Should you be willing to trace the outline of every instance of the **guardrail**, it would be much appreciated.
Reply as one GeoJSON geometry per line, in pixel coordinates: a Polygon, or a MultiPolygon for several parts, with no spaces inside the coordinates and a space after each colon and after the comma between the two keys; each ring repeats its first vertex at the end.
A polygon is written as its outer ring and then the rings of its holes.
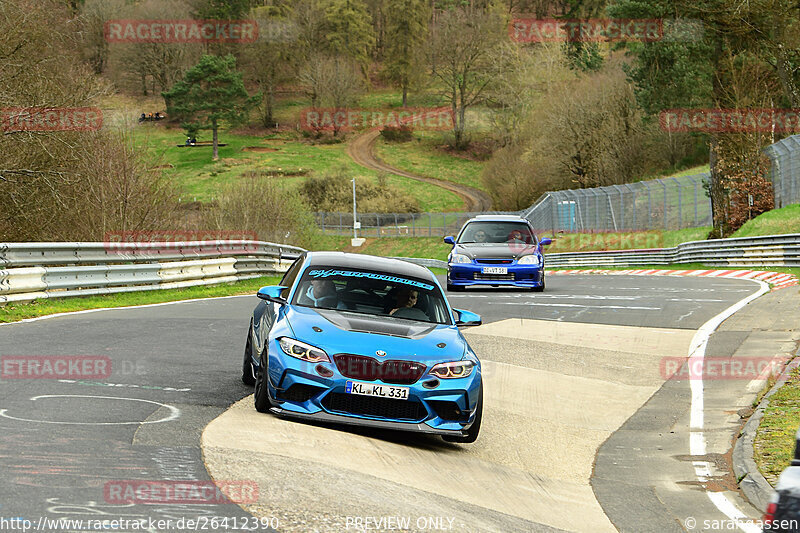
{"type": "Polygon", "coordinates": [[[0,244],[0,304],[46,298],[96,295],[147,290],[177,288],[224,283],[284,272],[305,249],[261,241],[228,240],[223,241],[140,243],[94,243],[68,242],[46,243],[14,243],[0,244]]]}
{"type": "MultiPolygon", "coordinates": [[[[745,238],[734,238],[687,242],[672,248],[556,253],[546,253],[545,260],[547,266],[552,268],[573,267],[617,266],[621,267],[651,265],[669,265],[693,263],[700,263],[711,266],[748,267],[760,267],[777,266],[800,267],[800,234],[781,235],[745,238]]],[[[431,268],[447,268],[447,262],[435,259],[399,258],[431,268]]]]}
{"type": "Polygon", "coordinates": [[[700,263],[711,266],[750,267],[784,266],[791,267],[800,267],[800,234],[788,234],[760,237],[706,240],[683,243],[673,248],[590,252],[554,253],[546,255],[546,264],[551,267],[611,266],[668,265],[687,263],[700,263]]]}
{"type": "MultiPolygon", "coordinates": [[[[24,302],[42,298],[82,296],[216,284],[284,272],[304,250],[297,247],[258,241],[204,241],[200,242],[142,243],[22,243],[0,244],[0,305],[11,302],[24,302]]],[[[800,267],[800,233],[748,238],[723,239],[687,242],[672,248],[641,250],[558,253],[546,254],[546,265],[552,267],[671,265],[686,263],[700,263],[711,266],[760,267],[777,266],[800,267]]],[[[433,259],[404,259],[431,268],[446,268],[446,262],[433,259]]]]}

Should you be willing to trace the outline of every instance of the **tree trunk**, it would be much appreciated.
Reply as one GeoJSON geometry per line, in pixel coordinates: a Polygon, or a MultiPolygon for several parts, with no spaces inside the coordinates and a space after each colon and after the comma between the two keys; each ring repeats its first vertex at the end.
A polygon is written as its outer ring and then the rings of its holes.
{"type": "Polygon", "coordinates": [[[405,108],[407,107],[407,83],[403,83],[402,92],[402,107],[405,108]]]}
{"type": "Polygon", "coordinates": [[[212,122],[213,138],[213,161],[217,161],[219,159],[218,148],[218,127],[217,120],[213,118],[212,122]]]}

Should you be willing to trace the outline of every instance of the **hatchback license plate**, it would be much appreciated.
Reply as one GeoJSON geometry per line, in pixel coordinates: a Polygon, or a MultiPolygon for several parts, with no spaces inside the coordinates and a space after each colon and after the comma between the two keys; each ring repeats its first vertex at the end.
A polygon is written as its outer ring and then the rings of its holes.
{"type": "Polygon", "coordinates": [[[408,400],[409,396],[409,387],[398,387],[350,381],[346,381],[345,393],[354,394],[404,400],[408,400]]]}
{"type": "Polygon", "coordinates": [[[482,269],[482,273],[487,274],[506,274],[509,272],[508,271],[507,267],[485,267],[482,269]]]}

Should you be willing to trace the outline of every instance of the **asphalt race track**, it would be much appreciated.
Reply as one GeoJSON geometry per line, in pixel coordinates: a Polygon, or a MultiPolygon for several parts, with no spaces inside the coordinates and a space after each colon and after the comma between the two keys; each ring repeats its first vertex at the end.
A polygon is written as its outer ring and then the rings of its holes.
{"type": "MultiPolygon", "coordinates": [[[[617,476],[615,461],[595,463],[598,452],[620,427],[646,412],[685,411],[687,383],[666,382],[658,367],[663,356],[683,357],[695,331],[711,318],[760,289],[757,284],[742,280],[672,277],[569,275],[548,277],[545,294],[501,290],[474,290],[448,294],[453,306],[482,314],[485,325],[467,331],[468,339],[484,362],[487,393],[483,432],[475,445],[451,445],[433,437],[303,424],[256,413],[240,376],[244,340],[255,295],[83,313],[0,326],[0,356],[102,356],[110,359],[111,375],[99,380],[1,379],[0,387],[0,518],[26,518],[36,526],[40,519],[173,519],[171,528],[150,527],[151,532],[189,530],[175,525],[178,519],[225,517],[245,522],[254,512],[282,531],[392,530],[397,523],[364,521],[392,515],[410,519],[410,530],[497,531],[598,531],[631,530],[619,508],[632,493],[631,481],[617,476]],[[240,480],[257,484],[257,499],[242,506],[229,503],[171,505],[109,502],[107,484],[127,480],[210,480],[240,480]]],[[[695,500],[702,511],[714,515],[702,491],[687,478],[674,507],[655,497],[652,515],[676,526],[695,500]]],[[[718,341],[732,352],[747,336],[740,330],[718,341]]],[[[755,517],[756,511],[737,501],[744,513],[755,517]]],[[[45,531],[85,531],[77,526],[45,531]]]]}

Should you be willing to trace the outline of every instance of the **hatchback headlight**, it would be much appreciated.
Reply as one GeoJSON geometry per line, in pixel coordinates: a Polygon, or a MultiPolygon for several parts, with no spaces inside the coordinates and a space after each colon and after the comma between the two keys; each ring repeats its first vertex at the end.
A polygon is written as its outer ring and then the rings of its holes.
{"type": "Polygon", "coordinates": [[[453,253],[455,254],[451,254],[449,262],[452,263],[471,263],[472,261],[468,256],[461,254],[457,254],[453,253]]]}
{"type": "Polygon", "coordinates": [[[282,337],[278,339],[281,349],[288,355],[311,363],[326,362],[330,362],[330,359],[325,351],[316,347],[288,337],[282,337]]]}
{"type": "Polygon", "coordinates": [[[477,363],[469,360],[461,360],[463,361],[458,361],[442,363],[435,365],[430,371],[431,374],[441,379],[454,379],[468,377],[472,372],[477,363]]]}
{"type": "Polygon", "coordinates": [[[541,265],[541,256],[537,254],[533,254],[531,255],[527,255],[522,257],[516,262],[521,265],[541,265]]]}

